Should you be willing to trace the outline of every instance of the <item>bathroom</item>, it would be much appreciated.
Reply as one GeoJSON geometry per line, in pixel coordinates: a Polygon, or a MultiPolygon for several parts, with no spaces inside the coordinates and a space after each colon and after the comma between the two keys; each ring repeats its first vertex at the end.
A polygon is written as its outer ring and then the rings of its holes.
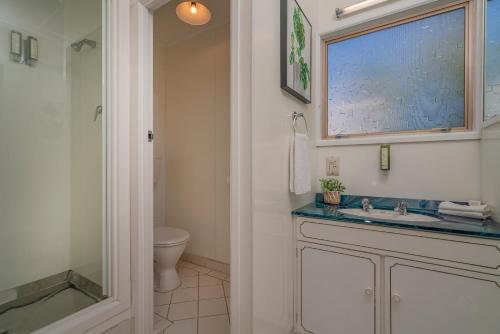
{"type": "Polygon", "coordinates": [[[449,1],[445,0],[196,0],[0,0],[0,330],[0,334],[38,333],[180,334],[431,333],[500,333],[497,311],[500,306],[500,135],[500,64],[500,0],[449,1]]]}
{"type": "Polygon", "coordinates": [[[166,333],[195,330],[203,331],[212,326],[220,333],[229,333],[229,307],[230,303],[229,268],[230,259],[229,212],[229,45],[229,0],[205,1],[195,6],[183,1],[172,1],[157,9],[154,14],[154,172],[154,225],[155,294],[154,299],[155,329],[166,327],[166,333]],[[162,252],[172,252],[175,248],[177,255],[162,255],[169,258],[169,263],[161,266],[162,252]],[[195,21],[190,20],[191,11],[200,12],[201,18],[195,21]],[[179,281],[172,271],[177,264],[179,281]],[[167,246],[171,237],[173,246],[167,246]]]}

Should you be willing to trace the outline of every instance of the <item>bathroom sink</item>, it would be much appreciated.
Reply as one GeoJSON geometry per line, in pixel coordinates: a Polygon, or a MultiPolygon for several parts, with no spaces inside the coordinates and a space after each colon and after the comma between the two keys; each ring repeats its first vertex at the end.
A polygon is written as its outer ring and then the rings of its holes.
{"type": "Polygon", "coordinates": [[[440,222],[440,219],[425,215],[410,213],[406,215],[402,215],[397,212],[390,210],[372,209],[366,212],[361,209],[357,208],[353,208],[349,209],[339,209],[338,212],[348,215],[359,217],[363,219],[378,221],[408,222],[425,222],[429,223],[440,222]]]}

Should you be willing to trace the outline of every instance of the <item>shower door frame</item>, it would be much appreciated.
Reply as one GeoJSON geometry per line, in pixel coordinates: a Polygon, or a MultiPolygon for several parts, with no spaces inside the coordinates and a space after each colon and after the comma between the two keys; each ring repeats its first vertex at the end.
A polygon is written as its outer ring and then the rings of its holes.
{"type": "Polygon", "coordinates": [[[35,334],[62,334],[101,333],[123,321],[131,318],[131,282],[130,247],[130,63],[129,59],[130,51],[130,6],[128,1],[118,0],[107,0],[106,23],[105,70],[106,82],[102,85],[105,87],[107,123],[106,127],[106,170],[107,194],[106,198],[107,216],[107,242],[105,252],[108,262],[106,279],[110,294],[109,298],[36,331],[35,334]]]}
{"type": "MultiPolygon", "coordinates": [[[[231,334],[253,334],[252,275],[252,159],[251,76],[251,48],[252,0],[230,0],[230,100],[230,250],[231,274],[231,334]]],[[[148,131],[153,129],[153,12],[171,0],[132,0],[132,79],[133,118],[132,136],[133,168],[132,177],[133,191],[132,228],[137,252],[134,256],[132,266],[137,275],[134,285],[134,300],[135,332],[148,334],[153,332],[153,169],[153,145],[147,139],[148,131]]]]}

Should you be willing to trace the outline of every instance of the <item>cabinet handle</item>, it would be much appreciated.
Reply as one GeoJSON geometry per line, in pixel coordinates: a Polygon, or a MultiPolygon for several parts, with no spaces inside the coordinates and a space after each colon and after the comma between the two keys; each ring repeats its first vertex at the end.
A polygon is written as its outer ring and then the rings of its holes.
{"type": "Polygon", "coordinates": [[[399,294],[395,293],[392,295],[392,299],[394,303],[400,303],[401,301],[401,296],[399,294]]]}
{"type": "Polygon", "coordinates": [[[365,294],[365,295],[369,296],[373,295],[374,292],[372,288],[367,288],[364,290],[365,294]]]}

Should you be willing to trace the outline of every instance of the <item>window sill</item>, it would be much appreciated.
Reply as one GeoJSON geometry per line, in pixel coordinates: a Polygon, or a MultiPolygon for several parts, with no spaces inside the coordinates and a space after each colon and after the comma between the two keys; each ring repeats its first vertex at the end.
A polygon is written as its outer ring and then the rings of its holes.
{"type": "Polygon", "coordinates": [[[480,131],[469,131],[467,132],[441,133],[413,134],[401,135],[390,135],[359,137],[335,139],[321,139],[316,142],[316,147],[339,146],[364,145],[382,144],[401,143],[437,142],[444,141],[478,140],[481,138],[480,131]]]}

